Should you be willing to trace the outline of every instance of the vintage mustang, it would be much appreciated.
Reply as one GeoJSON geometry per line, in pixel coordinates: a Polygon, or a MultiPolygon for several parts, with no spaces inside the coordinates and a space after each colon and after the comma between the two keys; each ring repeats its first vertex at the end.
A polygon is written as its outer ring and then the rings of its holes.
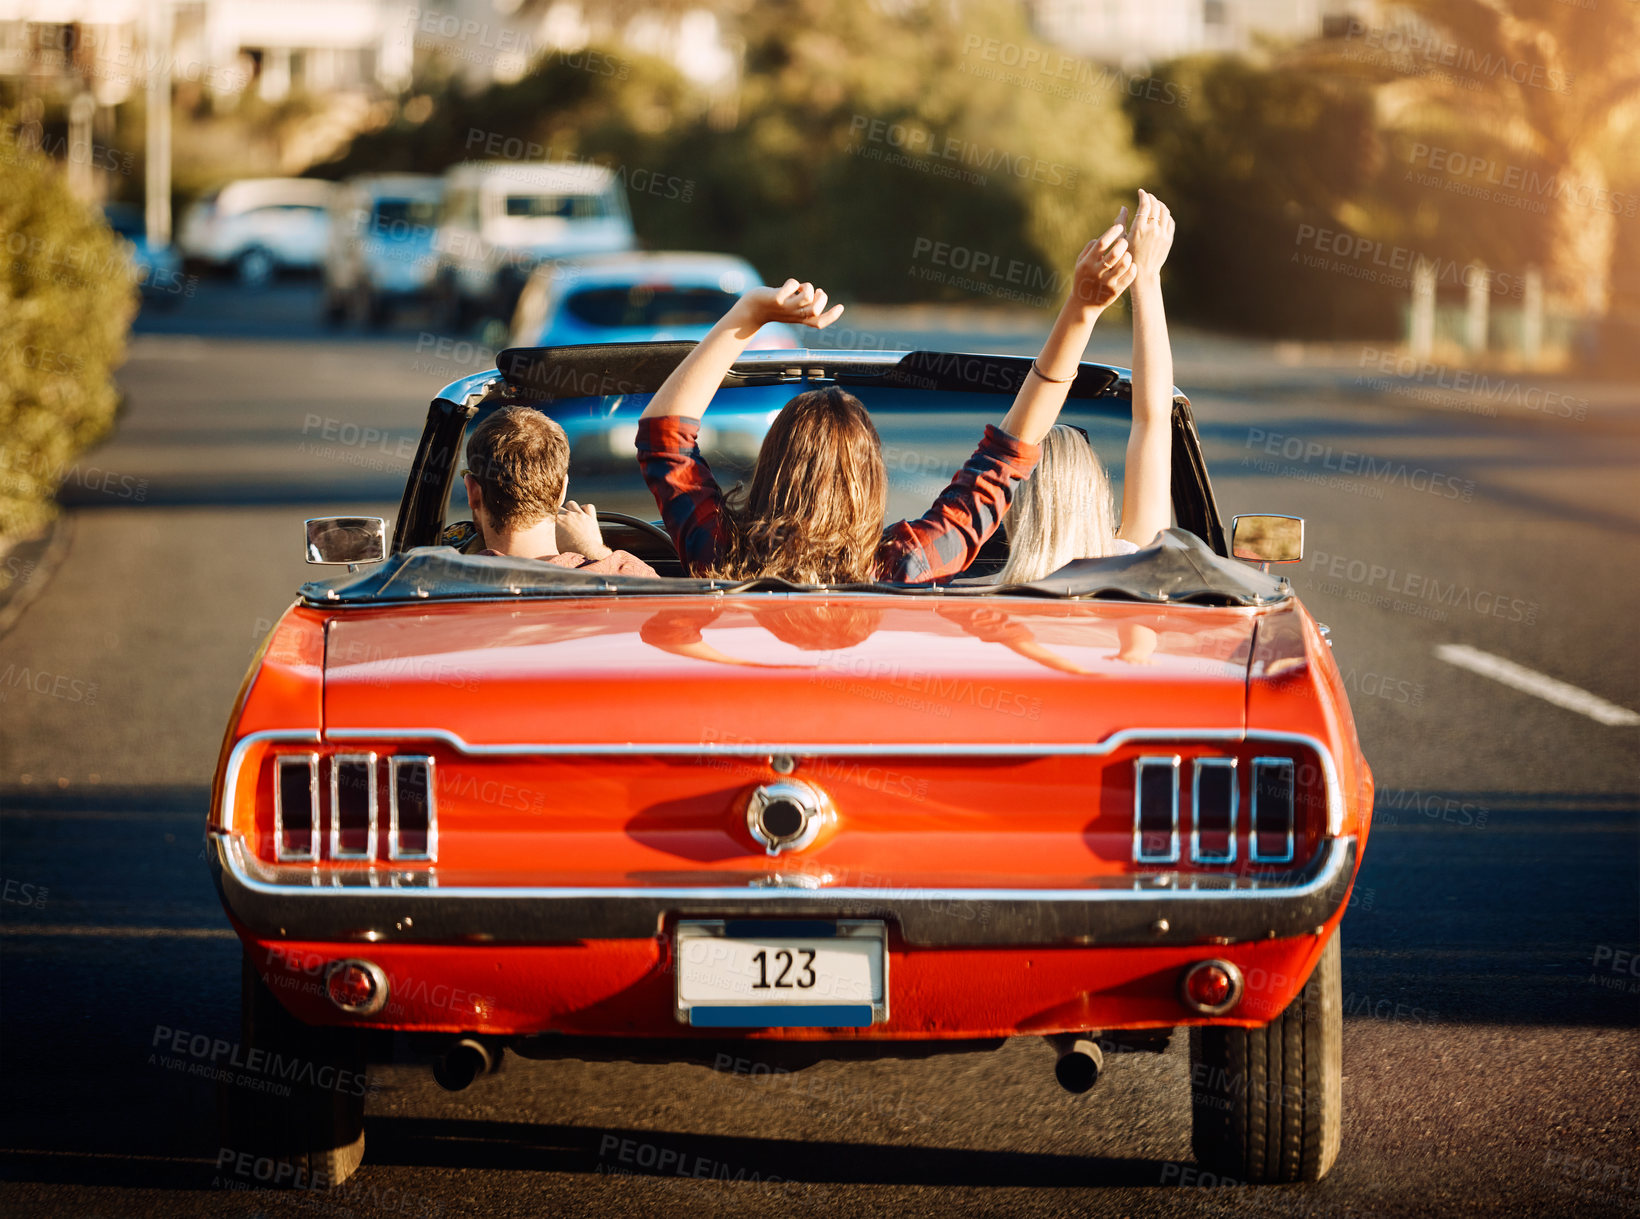
{"type": "MultiPolygon", "coordinates": [[[[1303,525],[1289,516],[1238,517],[1227,534],[1216,507],[1188,401],[1175,394],[1171,529],[1139,553],[1078,562],[1028,586],[995,583],[1007,542],[1000,531],[966,575],[941,587],[718,582],[685,577],[666,533],[639,518],[603,513],[606,541],[646,558],[666,579],[609,578],[526,560],[468,555],[442,542],[466,428],[498,404],[529,403],[559,419],[634,418],[688,346],[639,344],[505,351],[496,370],[448,385],[433,401],[395,525],[352,517],[307,522],[309,560],[352,564],[341,577],[305,585],[254,661],[228,723],[213,795],[206,852],[225,909],[244,947],[242,1045],[294,1084],[290,1098],[225,1086],[228,1146],[273,1160],[289,1184],[339,1183],[363,1156],[365,1065],[391,1046],[427,1058],[445,1087],[464,1088],[503,1056],[709,1062],[727,1047],[798,1066],[827,1058],[974,1051],[1020,1035],[1052,1040],[1062,1086],[1087,1091],[1111,1048],[1163,1050],[1173,1029],[1189,1026],[1195,1154],[1214,1170],[1256,1183],[1318,1179],[1331,1167],[1341,1138],[1339,929],[1369,828],[1373,786],[1326,634],[1267,564],[1299,558],[1303,525]]],[[[804,388],[839,383],[863,399],[882,429],[897,507],[918,511],[1012,396],[1030,363],[1014,357],[814,350],[748,353],[724,380],[722,409],[762,415],[804,388]]],[[[1126,371],[1085,363],[1065,411],[1100,449],[1119,454],[1131,412],[1126,371]]]]}

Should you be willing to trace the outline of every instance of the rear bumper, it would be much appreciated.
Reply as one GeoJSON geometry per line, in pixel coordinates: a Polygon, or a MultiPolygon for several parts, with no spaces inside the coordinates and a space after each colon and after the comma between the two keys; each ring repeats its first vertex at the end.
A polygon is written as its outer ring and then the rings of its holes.
{"type": "Polygon", "coordinates": [[[270,942],[466,945],[533,945],[616,940],[651,940],[663,934],[668,917],[774,918],[783,917],[882,919],[907,947],[1162,946],[1235,943],[1314,935],[1340,911],[1356,872],[1357,840],[1352,835],[1329,840],[1317,858],[1300,870],[1278,874],[1210,877],[1158,872],[1106,885],[1072,889],[753,888],[749,887],[520,888],[398,887],[380,874],[315,869],[306,884],[282,883],[246,851],[240,836],[213,831],[207,838],[207,857],[226,911],[253,939],[270,942]]]}

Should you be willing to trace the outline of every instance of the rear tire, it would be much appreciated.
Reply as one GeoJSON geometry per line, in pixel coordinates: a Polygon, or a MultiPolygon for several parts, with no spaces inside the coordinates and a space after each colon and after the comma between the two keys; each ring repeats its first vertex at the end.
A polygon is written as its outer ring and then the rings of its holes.
{"type": "Polygon", "coordinates": [[[1333,1167],[1341,1142],[1342,1007],[1339,934],[1335,932],[1301,992],[1281,1015],[1262,1029],[1208,1027],[1192,1030],[1191,1047],[1194,1152],[1198,1162],[1212,1170],[1249,1183],[1287,1183],[1319,1180],[1333,1167]]]}
{"type": "Polygon", "coordinates": [[[225,1152],[247,1153],[257,1161],[272,1160],[274,1167],[270,1180],[257,1175],[251,1184],[323,1190],[343,1183],[359,1166],[363,1157],[366,1059],[362,1030],[304,1025],[285,1011],[247,957],[242,964],[241,1052],[247,1060],[253,1049],[263,1051],[264,1069],[254,1077],[275,1089],[290,1088],[290,1096],[255,1089],[237,1081],[222,1082],[219,1092],[225,1152]]]}

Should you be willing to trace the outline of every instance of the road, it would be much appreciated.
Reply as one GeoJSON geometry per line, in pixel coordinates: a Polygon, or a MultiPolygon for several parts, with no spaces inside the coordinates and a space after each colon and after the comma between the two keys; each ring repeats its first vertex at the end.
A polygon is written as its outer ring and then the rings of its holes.
{"type": "MultiPolygon", "coordinates": [[[[1345,1135],[1337,1170],[1319,1186],[1256,1190],[1200,1177],[1189,1157],[1187,1063],[1181,1036],[1162,1055],[1123,1055],[1086,1097],[1061,1093],[1041,1041],[951,1059],[824,1065],[781,1077],[687,1066],[520,1062],[454,1096],[408,1065],[374,1073],[364,1169],[340,1197],[290,1197],[218,1168],[213,1087],[155,1053],[175,1031],[235,1039],[238,955],[200,858],[201,825],[225,716],[252,651],[302,580],[301,519],[334,511],[392,513],[427,399],[484,355],[410,322],[379,336],[319,332],[308,287],[283,285],[255,298],[210,283],[178,313],[142,319],[121,379],[129,399],[116,436],[70,472],[64,532],[0,644],[0,1201],[7,1215],[588,1215],[669,1214],[1640,1215],[1640,730],[1559,703],[1442,658],[1460,644],[1560,681],[1617,708],[1640,709],[1636,465],[1640,457],[1640,387],[1619,388],[1582,421],[1541,411],[1483,416],[1469,400],[1357,383],[1366,356],[1312,364],[1281,348],[1180,336],[1178,380],[1193,396],[1222,508],[1304,515],[1310,556],[1289,574],[1332,636],[1379,789],[1376,827],[1344,933],[1345,1135]]],[[[844,322],[852,346],[923,343],[1031,352],[1030,329],[870,311],[844,322]]],[[[1123,334],[1099,335],[1092,355],[1127,363],[1123,334]]]]}

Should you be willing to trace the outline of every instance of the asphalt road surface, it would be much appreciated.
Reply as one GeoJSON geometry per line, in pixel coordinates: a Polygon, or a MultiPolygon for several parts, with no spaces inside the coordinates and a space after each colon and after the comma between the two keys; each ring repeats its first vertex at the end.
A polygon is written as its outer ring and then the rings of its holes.
{"type": "MultiPolygon", "coordinates": [[[[328,335],[315,328],[311,289],[285,285],[254,297],[209,283],[180,312],[143,319],[121,378],[130,398],[115,438],[69,472],[66,519],[51,552],[12,555],[26,579],[0,643],[0,1202],[6,1215],[947,1215],[1640,1215],[1640,729],[1640,639],[1636,616],[1640,387],[1607,391],[1583,420],[1548,410],[1500,411],[1414,381],[1361,385],[1366,354],[1316,366],[1283,349],[1180,336],[1178,379],[1194,399],[1223,509],[1303,514],[1311,557],[1290,575],[1332,634],[1379,790],[1375,832],[1344,928],[1345,1140],[1335,1172],[1321,1185],[1259,1190],[1200,1176],[1190,1158],[1186,1047],[1118,1057],[1086,1097],[1059,1091],[1046,1044],[1021,1039],[985,1055],[818,1066],[799,1073],[522,1061],[454,1096],[410,1065],[374,1071],[364,1168],[339,1196],[288,1196],[219,1166],[213,1086],[155,1049],[176,1031],[235,1039],[239,955],[200,858],[202,820],[224,720],[251,652],[302,580],[301,519],[337,511],[392,513],[428,398],[486,356],[410,321],[383,335],[328,335]],[[1499,659],[1574,688],[1500,679],[1499,659]]],[[[848,346],[919,344],[1034,351],[1029,330],[914,315],[873,327],[870,314],[842,323],[848,346]]],[[[1123,334],[1098,337],[1093,355],[1127,363],[1123,334]]],[[[602,507],[650,511],[612,488],[602,507]]]]}

